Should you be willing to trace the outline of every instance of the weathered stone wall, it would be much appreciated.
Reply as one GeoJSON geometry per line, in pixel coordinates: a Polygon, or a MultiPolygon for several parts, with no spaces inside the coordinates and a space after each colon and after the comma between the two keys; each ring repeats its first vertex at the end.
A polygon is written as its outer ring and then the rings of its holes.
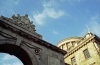
{"type": "Polygon", "coordinates": [[[69,56],[65,58],[65,62],[69,64],[71,64],[71,58],[75,56],[77,65],[99,65],[100,63],[100,56],[99,56],[94,44],[95,42],[93,44],[92,40],[91,42],[89,42],[81,48],[69,56]],[[87,59],[85,59],[85,57],[83,53],[83,51],[86,49],[88,49],[89,52],[91,57],[87,59]]]}
{"type": "MultiPolygon", "coordinates": [[[[9,19],[4,21],[1,19],[0,20],[0,38],[1,42],[0,40],[0,45],[5,44],[10,44],[18,46],[24,50],[28,53],[29,57],[31,60],[33,64],[31,65],[65,65],[64,60],[64,51],[51,44],[49,44],[49,43],[45,41],[40,38],[39,39],[36,35],[36,38],[34,32],[33,34],[28,31],[27,31],[24,29],[8,21],[10,21],[9,19]],[[15,40],[13,43],[11,42],[14,40],[15,40]],[[12,40],[12,41],[8,41],[8,40],[12,40]]],[[[20,54],[21,52],[19,51],[19,55],[22,55],[20,54]]],[[[17,50],[13,51],[16,52],[16,51],[17,50]]],[[[23,58],[26,59],[28,58],[23,58]]],[[[23,55],[25,54],[21,54],[23,55]]]]}

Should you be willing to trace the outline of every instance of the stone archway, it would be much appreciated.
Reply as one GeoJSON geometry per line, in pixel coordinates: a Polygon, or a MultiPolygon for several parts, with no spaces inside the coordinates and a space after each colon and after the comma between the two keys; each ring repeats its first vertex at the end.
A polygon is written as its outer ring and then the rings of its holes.
{"type": "Polygon", "coordinates": [[[10,44],[0,44],[0,52],[7,53],[11,55],[13,55],[20,59],[24,65],[33,65],[31,60],[28,54],[25,50],[20,47],[16,45],[10,44]]]}
{"type": "Polygon", "coordinates": [[[24,65],[64,65],[63,57],[66,52],[53,45],[46,41],[42,39],[42,35],[38,34],[35,29],[35,25],[31,22],[33,21],[30,21],[27,15],[23,16],[21,16],[18,14],[17,16],[13,15],[12,18],[8,18],[3,16],[0,17],[0,52],[8,53],[12,55],[14,55],[22,61],[24,65]]]}

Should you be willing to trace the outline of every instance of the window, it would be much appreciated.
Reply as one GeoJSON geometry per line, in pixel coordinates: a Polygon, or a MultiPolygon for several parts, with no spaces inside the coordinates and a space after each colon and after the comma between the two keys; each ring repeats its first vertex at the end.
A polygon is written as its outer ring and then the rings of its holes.
{"type": "Polygon", "coordinates": [[[59,46],[60,49],[62,49],[62,46],[59,46]]]}
{"type": "Polygon", "coordinates": [[[66,46],[68,50],[68,43],[66,43],[66,46]]]}
{"type": "Polygon", "coordinates": [[[73,47],[75,45],[75,41],[74,41],[71,42],[73,47]]]}
{"type": "Polygon", "coordinates": [[[90,58],[90,55],[88,49],[85,49],[83,52],[85,56],[86,59],[90,58]]]}
{"type": "Polygon", "coordinates": [[[64,43],[62,46],[62,49],[64,49],[65,45],[64,43]]]}
{"type": "Polygon", "coordinates": [[[69,49],[71,47],[71,43],[69,43],[71,42],[67,43],[67,48],[69,49]]]}
{"type": "Polygon", "coordinates": [[[66,50],[66,44],[63,44],[62,46],[63,50],[66,50]]]}
{"type": "Polygon", "coordinates": [[[72,65],[77,65],[76,62],[76,60],[74,56],[73,58],[71,58],[72,65]]]}

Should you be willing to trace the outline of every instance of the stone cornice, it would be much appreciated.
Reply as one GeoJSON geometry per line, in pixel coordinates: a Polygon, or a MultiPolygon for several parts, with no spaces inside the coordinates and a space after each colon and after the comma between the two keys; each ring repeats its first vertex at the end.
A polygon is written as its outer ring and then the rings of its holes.
{"type": "Polygon", "coordinates": [[[29,32],[22,29],[14,24],[13,24],[9,22],[11,20],[5,20],[0,17],[0,26],[2,26],[2,27],[10,30],[22,36],[35,42],[38,44],[50,49],[57,52],[62,54],[65,55],[66,53],[67,52],[63,50],[58,48],[58,47],[55,46],[50,43],[43,40],[39,38],[34,36],[34,34],[32,35],[33,34],[29,34],[29,32]]]}
{"type": "Polygon", "coordinates": [[[90,42],[90,41],[94,42],[96,37],[97,36],[93,35],[87,39],[83,40],[80,41],[82,42],[79,42],[77,46],[67,53],[64,57],[65,58],[69,56],[84,46],[90,42]]]}
{"type": "MultiPolygon", "coordinates": [[[[95,40],[94,41],[96,42],[100,42],[100,38],[96,35],[95,36],[95,40]]],[[[100,43],[97,43],[99,44],[100,44],[100,43]]]]}
{"type": "Polygon", "coordinates": [[[9,25],[8,24],[13,26],[11,27],[16,27],[17,29],[13,28],[13,29],[17,31],[17,30],[18,28],[19,29],[28,33],[35,36],[36,37],[40,38],[41,39],[42,39],[42,35],[39,34],[34,31],[28,30],[27,27],[28,29],[27,25],[26,28],[24,25],[20,25],[18,22],[14,21],[10,18],[9,18],[2,16],[1,15],[0,20],[4,22],[6,26],[7,26],[9,25]],[[6,24],[7,24],[7,25],[6,25],[6,24]]]}

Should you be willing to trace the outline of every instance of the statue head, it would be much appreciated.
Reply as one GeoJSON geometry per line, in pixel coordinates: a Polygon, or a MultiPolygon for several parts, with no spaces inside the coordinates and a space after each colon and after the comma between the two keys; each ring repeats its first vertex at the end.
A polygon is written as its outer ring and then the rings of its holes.
{"type": "Polygon", "coordinates": [[[26,15],[25,13],[25,17],[28,17],[27,13],[26,15]]]}
{"type": "Polygon", "coordinates": [[[21,14],[17,14],[18,18],[20,15],[21,14]]]}

